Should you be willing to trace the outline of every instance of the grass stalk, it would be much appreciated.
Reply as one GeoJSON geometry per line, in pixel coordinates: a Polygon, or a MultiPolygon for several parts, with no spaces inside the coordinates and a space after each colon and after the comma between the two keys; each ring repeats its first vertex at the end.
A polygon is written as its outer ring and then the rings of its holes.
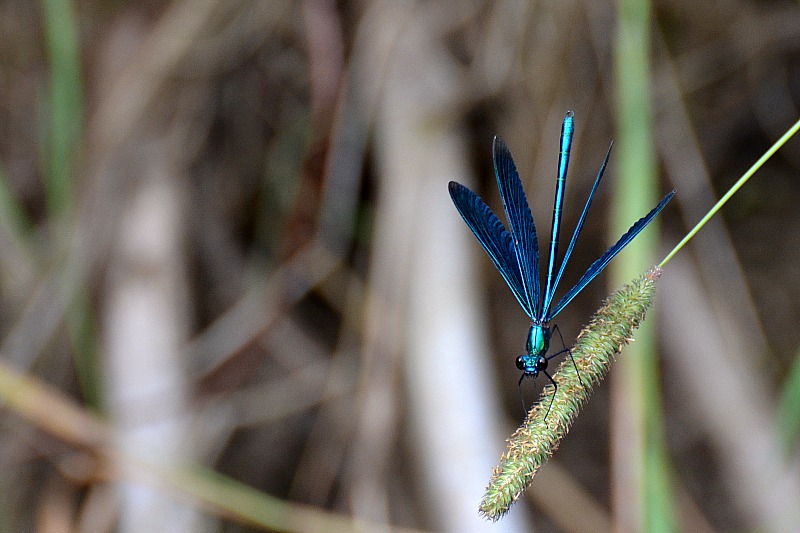
{"type": "MultiPolygon", "coordinates": [[[[74,207],[74,187],[78,156],[83,130],[83,105],[78,32],[78,21],[72,0],[42,0],[43,19],[49,63],[49,90],[47,111],[47,120],[44,124],[43,145],[45,197],[49,215],[56,235],[62,230],[61,224],[69,219],[74,207]]],[[[101,406],[95,321],[88,295],[82,292],[71,304],[72,308],[69,314],[68,325],[79,383],[86,402],[96,408],[101,406]]]]}
{"type": "Polygon", "coordinates": [[[557,448],[561,440],[566,434],[582,406],[586,403],[594,387],[603,379],[616,355],[632,340],[633,333],[642,321],[653,300],[660,269],[654,268],[610,296],[603,307],[595,314],[590,323],[580,334],[572,350],[573,358],[565,357],[553,377],[558,385],[557,391],[550,385],[546,386],[538,403],[533,406],[525,421],[510,438],[507,450],[501,459],[501,464],[495,470],[480,506],[480,513],[493,521],[501,518],[531,483],[535,474],[557,448]]]}
{"type": "Polygon", "coordinates": [[[42,0],[45,33],[49,62],[49,88],[44,156],[45,195],[49,213],[56,215],[68,214],[72,207],[72,195],[76,156],[82,131],[82,89],[80,75],[77,22],[71,0],[42,0]]]}
{"type": "MultiPolygon", "coordinates": [[[[613,438],[625,441],[625,453],[614,457],[617,471],[630,472],[626,480],[616,479],[618,493],[614,496],[618,526],[640,531],[672,531],[676,529],[664,435],[656,341],[653,327],[645,326],[637,334],[637,343],[629,348],[629,356],[620,365],[619,397],[624,401],[615,407],[624,407],[623,419],[627,419],[634,434],[619,435],[619,428],[613,438]]],[[[657,201],[658,176],[652,123],[650,61],[651,6],[647,0],[618,0],[619,14],[615,55],[619,173],[615,185],[611,231],[613,238],[625,230],[633,220],[657,201]]],[[[657,230],[650,229],[630,244],[625,251],[626,259],[617,261],[610,267],[613,286],[618,286],[636,276],[643,266],[652,263],[657,247],[657,230]]]]}

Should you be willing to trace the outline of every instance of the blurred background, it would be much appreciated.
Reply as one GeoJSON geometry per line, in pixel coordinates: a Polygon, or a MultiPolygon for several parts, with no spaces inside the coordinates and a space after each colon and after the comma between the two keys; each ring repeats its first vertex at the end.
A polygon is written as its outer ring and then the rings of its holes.
{"type": "Polygon", "coordinates": [[[615,141],[609,167],[559,292],[563,294],[621,233],[673,188],[679,193],[654,224],[557,318],[569,346],[607,294],[660,260],[750,165],[797,120],[800,101],[800,5],[790,1],[631,1],[490,2],[179,0],[170,1],[4,0],[0,3],[0,434],[0,532],[289,531],[800,531],[800,358],[800,140],[791,140],[665,270],[646,328],[613,368],[524,498],[500,522],[487,522],[476,509],[509,435],[522,419],[514,360],[523,350],[529,321],[450,203],[447,181],[466,183],[501,213],[491,162],[492,136],[501,134],[513,152],[544,245],[548,236],[561,120],[570,108],[577,121],[562,240],[569,237],[610,142],[615,141]]]}

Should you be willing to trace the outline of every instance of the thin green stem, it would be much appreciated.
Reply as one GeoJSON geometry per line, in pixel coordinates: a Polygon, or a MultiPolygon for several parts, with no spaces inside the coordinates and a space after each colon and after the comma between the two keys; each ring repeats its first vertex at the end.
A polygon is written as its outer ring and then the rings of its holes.
{"type": "Polygon", "coordinates": [[[711,219],[719,210],[752,176],[764,163],[794,135],[800,130],[800,119],[772,146],[759,159],[736,183],[678,244],[662,261],[658,267],[663,268],[670,259],[711,219]]]}

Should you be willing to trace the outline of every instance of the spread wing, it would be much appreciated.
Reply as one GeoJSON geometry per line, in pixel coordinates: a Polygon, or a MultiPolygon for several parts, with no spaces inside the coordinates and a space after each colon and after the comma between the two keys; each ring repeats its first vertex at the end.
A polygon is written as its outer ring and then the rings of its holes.
{"type": "Polygon", "coordinates": [[[568,304],[606,267],[608,263],[648,225],[652,221],[674,196],[675,191],[672,191],[663,198],[656,207],[645,216],[639,220],[611,247],[597,260],[593,263],[574,287],[561,299],[547,316],[544,321],[549,322],[568,304]]]}
{"type": "Polygon", "coordinates": [[[521,277],[523,292],[528,303],[527,308],[530,317],[538,321],[540,316],[539,247],[534,220],[519,176],[508,147],[502,139],[496,136],[493,144],[494,166],[497,181],[513,241],[516,260],[521,277]]]}
{"type": "Polygon", "coordinates": [[[451,198],[459,212],[498,270],[527,314],[533,318],[533,311],[530,307],[518,266],[513,239],[500,220],[479,196],[466,187],[456,182],[451,181],[448,187],[451,198]]]}
{"type": "Polygon", "coordinates": [[[604,173],[607,166],[611,150],[611,146],[609,148],[584,207],[569,244],[550,292],[545,294],[542,314],[546,316],[550,315],[549,309],[566,266],[574,249],[578,237],[581,232],[587,216],[590,207],[604,173]]]}

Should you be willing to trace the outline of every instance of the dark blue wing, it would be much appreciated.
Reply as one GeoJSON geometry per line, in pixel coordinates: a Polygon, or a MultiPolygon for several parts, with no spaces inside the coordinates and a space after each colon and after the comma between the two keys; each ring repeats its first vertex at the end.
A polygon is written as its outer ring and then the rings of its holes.
{"type": "Polygon", "coordinates": [[[611,247],[597,260],[592,264],[583,276],[573,288],[560,300],[551,313],[549,313],[544,321],[548,322],[551,320],[585,288],[587,284],[593,280],[621,250],[635,238],[654,218],[666,205],[670,201],[676,192],[672,191],[663,198],[659,204],[644,217],[638,221],[611,247]]]}
{"type": "Polygon", "coordinates": [[[546,317],[549,313],[549,309],[557,287],[572,253],[578,237],[581,232],[591,204],[607,166],[611,150],[610,146],[589,195],[565,254],[554,282],[549,292],[544,295],[543,309],[542,314],[546,317]]]}
{"type": "Polygon", "coordinates": [[[523,289],[528,302],[529,316],[536,321],[540,319],[540,306],[539,255],[538,241],[534,221],[519,177],[508,147],[501,138],[496,136],[493,144],[494,164],[495,172],[504,208],[514,243],[514,249],[521,276],[523,289]]]}
{"type": "Polygon", "coordinates": [[[448,187],[451,198],[459,212],[480,243],[483,247],[527,314],[532,317],[533,315],[523,288],[523,284],[514,249],[513,239],[496,215],[492,211],[473,191],[458,183],[451,181],[448,187]]]}

